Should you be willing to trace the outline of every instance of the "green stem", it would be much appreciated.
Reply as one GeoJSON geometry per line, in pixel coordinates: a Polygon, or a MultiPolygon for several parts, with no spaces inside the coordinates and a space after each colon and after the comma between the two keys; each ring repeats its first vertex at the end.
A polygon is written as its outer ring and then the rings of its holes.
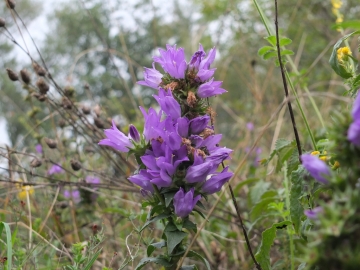
{"type": "Polygon", "coordinates": [[[157,196],[162,204],[165,206],[165,201],[162,195],[161,195],[159,190],[157,186],[153,184],[153,187],[157,196]]]}
{"type": "MultiPolygon", "coordinates": [[[[300,103],[293,84],[287,71],[288,70],[285,70],[285,74],[293,93],[295,97],[296,103],[299,109],[300,109],[301,115],[305,124],[313,145],[314,150],[317,150],[317,148],[315,140],[312,132],[310,128],[302,107],[300,103]]],[[[269,36],[274,35],[272,30],[270,26],[271,26],[268,19],[267,18],[264,14],[261,8],[257,2],[257,0],[253,0],[255,6],[257,10],[269,36]]],[[[319,110],[314,100],[310,95],[310,93],[309,89],[305,86],[304,89],[305,91],[308,95],[312,105],[323,128],[325,129],[325,125],[323,119],[319,110]]],[[[287,59],[293,70],[294,70],[295,74],[299,75],[300,74],[297,69],[290,56],[287,56],[287,59]]]]}

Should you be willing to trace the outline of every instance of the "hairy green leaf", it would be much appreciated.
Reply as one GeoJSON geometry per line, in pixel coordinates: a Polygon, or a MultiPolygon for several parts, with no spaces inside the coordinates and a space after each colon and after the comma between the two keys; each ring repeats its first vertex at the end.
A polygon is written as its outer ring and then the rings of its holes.
{"type": "Polygon", "coordinates": [[[208,270],[212,270],[211,269],[209,262],[202,256],[196,252],[191,250],[188,253],[187,257],[194,257],[201,260],[205,265],[208,270]]]}
{"type": "Polygon", "coordinates": [[[288,45],[292,43],[292,40],[289,38],[283,37],[285,38],[280,38],[279,43],[280,46],[284,46],[288,45]]]}
{"type": "Polygon", "coordinates": [[[161,220],[167,218],[171,216],[171,214],[167,214],[163,213],[165,214],[161,214],[152,218],[146,222],[140,230],[139,232],[143,231],[148,225],[156,221],[161,220]]]}
{"type": "Polygon", "coordinates": [[[147,256],[151,256],[151,255],[156,248],[160,249],[161,248],[165,247],[166,246],[166,242],[165,241],[161,241],[159,242],[150,244],[149,246],[148,244],[147,251],[147,256]]]}
{"type": "Polygon", "coordinates": [[[304,214],[304,210],[302,205],[300,199],[303,195],[303,181],[304,169],[301,165],[297,170],[292,172],[291,177],[291,183],[292,183],[290,191],[290,213],[291,219],[294,225],[295,232],[299,234],[299,230],[301,223],[301,219],[304,214]]]}
{"type": "Polygon", "coordinates": [[[165,233],[167,240],[167,250],[169,255],[171,254],[174,249],[187,235],[187,233],[180,231],[166,231],[165,233]]]}
{"type": "Polygon", "coordinates": [[[270,228],[266,229],[262,234],[262,240],[258,251],[255,256],[257,260],[261,266],[263,270],[267,270],[271,269],[270,260],[270,253],[271,247],[276,237],[276,232],[278,228],[281,229],[292,224],[291,223],[290,221],[284,221],[282,222],[273,224],[270,228]]]}
{"type": "Polygon", "coordinates": [[[261,48],[258,50],[258,55],[261,56],[262,56],[268,52],[272,51],[276,51],[276,48],[271,46],[265,46],[261,48]]]}
{"type": "Polygon", "coordinates": [[[155,263],[166,267],[170,267],[173,265],[167,261],[167,260],[162,257],[149,257],[147,258],[143,258],[136,267],[135,270],[139,270],[143,268],[146,264],[151,263],[155,263]]]}
{"type": "Polygon", "coordinates": [[[264,38],[273,46],[276,46],[276,36],[274,35],[270,36],[264,38]]]}

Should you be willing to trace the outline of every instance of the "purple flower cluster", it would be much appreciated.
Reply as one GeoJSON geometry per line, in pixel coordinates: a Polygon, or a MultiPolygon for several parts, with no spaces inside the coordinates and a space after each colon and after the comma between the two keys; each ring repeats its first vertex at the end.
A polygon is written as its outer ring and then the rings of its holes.
{"type": "Polygon", "coordinates": [[[219,134],[215,135],[211,120],[212,116],[211,110],[202,99],[227,92],[221,86],[222,82],[214,80],[213,76],[216,69],[210,69],[210,65],[214,61],[216,50],[212,48],[207,56],[201,45],[198,50],[187,64],[183,48],[167,45],[167,50],[159,49],[160,56],[154,57],[153,69],[145,68],[144,75],[144,81],[140,81],[139,84],[157,89],[158,93],[154,97],[161,108],[158,112],[151,108],[147,111],[140,107],[145,120],[142,136],[134,126],[130,126],[128,136],[117,129],[114,123],[111,129],[105,130],[106,139],[100,140],[99,144],[106,145],[123,152],[142,153],[137,160],[140,164],[140,171],[128,178],[131,182],[139,186],[148,193],[154,194],[155,190],[160,195],[169,190],[175,193],[172,206],[176,215],[183,218],[188,216],[202,196],[218,192],[222,187],[233,175],[226,167],[218,172],[219,165],[225,160],[230,158],[231,149],[218,146],[223,135],[219,134]],[[165,72],[165,75],[155,69],[155,63],[159,63],[165,72]]]}
{"type": "Polygon", "coordinates": [[[358,94],[354,102],[352,111],[352,115],[353,121],[348,130],[348,132],[347,137],[349,141],[355,145],[355,146],[360,147],[360,94],[358,94]]]}

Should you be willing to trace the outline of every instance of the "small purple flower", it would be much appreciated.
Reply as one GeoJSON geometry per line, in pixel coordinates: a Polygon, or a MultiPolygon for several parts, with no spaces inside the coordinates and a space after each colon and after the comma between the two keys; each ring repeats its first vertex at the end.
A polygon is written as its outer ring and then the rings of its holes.
{"type": "Polygon", "coordinates": [[[37,144],[35,147],[35,149],[37,152],[37,153],[41,154],[43,152],[42,147],[42,145],[41,144],[37,144]]]}
{"type": "Polygon", "coordinates": [[[227,182],[228,182],[233,175],[233,173],[232,172],[228,172],[228,167],[226,167],[222,172],[212,175],[204,184],[201,188],[202,192],[209,194],[212,194],[217,192],[221,190],[222,186],[227,182]]]}
{"type": "Polygon", "coordinates": [[[130,147],[134,146],[133,145],[128,136],[125,135],[125,134],[118,130],[114,121],[112,121],[112,125],[113,124],[111,129],[105,129],[105,131],[104,132],[107,138],[100,141],[98,145],[104,145],[109,146],[113,148],[122,152],[128,152],[130,147]]]}
{"type": "Polygon", "coordinates": [[[201,157],[196,153],[194,153],[194,161],[193,165],[188,168],[186,174],[185,178],[188,183],[197,183],[205,181],[206,177],[212,172],[216,170],[215,164],[211,162],[204,162],[203,158],[201,157]]]}
{"type": "Polygon", "coordinates": [[[57,164],[53,164],[50,169],[49,169],[47,173],[49,174],[47,175],[59,174],[64,173],[64,171],[61,166],[57,164]]]}
{"type": "Polygon", "coordinates": [[[144,170],[140,170],[140,172],[139,173],[128,178],[130,182],[131,182],[139,186],[143,189],[152,193],[154,191],[153,188],[152,183],[150,182],[152,178],[152,176],[144,170]]]}
{"type": "Polygon", "coordinates": [[[96,184],[100,184],[100,179],[98,177],[94,176],[86,176],[85,181],[87,182],[85,183],[96,184]]]}
{"type": "Polygon", "coordinates": [[[159,84],[163,81],[162,80],[163,74],[162,74],[157,70],[155,68],[155,63],[153,63],[153,67],[152,69],[144,67],[144,81],[138,81],[138,84],[150,87],[156,89],[158,89],[159,84]]]}
{"type": "Polygon", "coordinates": [[[226,89],[221,88],[222,82],[220,81],[214,81],[213,78],[211,80],[207,82],[200,85],[198,89],[197,94],[200,98],[204,98],[222,94],[228,91],[224,90],[226,89]]]}
{"type": "Polygon", "coordinates": [[[168,116],[169,116],[174,120],[180,118],[181,114],[181,110],[180,105],[174,98],[170,90],[169,91],[163,90],[165,89],[160,88],[158,95],[154,95],[152,96],[156,99],[160,106],[162,111],[168,116]]]}
{"type": "Polygon", "coordinates": [[[186,194],[182,188],[180,188],[180,189],[175,195],[173,201],[174,206],[175,210],[175,214],[179,217],[184,218],[188,216],[192,211],[196,204],[201,198],[200,194],[195,197],[194,196],[194,188],[190,189],[186,194]]]}
{"type": "Polygon", "coordinates": [[[73,203],[79,203],[81,200],[80,194],[79,190],[74,190],[70,192],[71,191],[65,190],[64,193],[63,192],[65,198],[71,199],[75,202],[73,203]]]}
{"type": "Polygon", "coordinates": [[[248,122],[246,125],[246,127],[249,131],[253,131],[254,127],[254,124],[252,122],[248,122]]]}
{"type": "Polygon", "coordinates": [[[331,172],[329,168],[324,161],[321,160],[316,156],[309,154],[302,154],[301,157],[303,167],[310,173],[310,175],[318,181],[324,184],[328,184],[329,182],[326,178],[326,176],[330,176],[331,172]]]}
{"type": "Polygon", "coordinates": [[[173,77],[177,79],[184,79],[185,77],[185,72],[187,68],[187,64],[185,60],[185,58],[184,49],[182,48],[177,49],[175,44],[174,46],[166,45],[167,50],[161,49],[159,49],[160,55],[159,57],[153,57],[154,61],[160,64],[164,70],[164,71],[168,73],[173,77]]]}
{"type": "Polygon", "coordinates": [[[318,219],[318,214],[323,212],[323,208],[321,207],[316,207],[313,209],[309,209],[304,211],[304,213],[309,219],[313,219],[314,220],[318,219]]]}
{"type": "Polygon", "coordinates": [[[204,115],[204,116],[197,117],[189,121],[189,126],[191,134],[198,134],[200,133],[207,127],[210,120],[210,118],[208,115],[204,115]]]}
{"type": "Polygon", "coordinates": [[[138,131],[135,126],[131,124],[129,127],[129,133],[130,137],[134,140],[132,141],[139,142],[140,142],[140,135],[138,131]]]}
{"type": "Polygon", "coordinates": [[[353,123],[349,126],[347,137],[350,142],[356,146],[360,147],[360,94],[358,94],[354,102],[352,111],[353,123]]]}

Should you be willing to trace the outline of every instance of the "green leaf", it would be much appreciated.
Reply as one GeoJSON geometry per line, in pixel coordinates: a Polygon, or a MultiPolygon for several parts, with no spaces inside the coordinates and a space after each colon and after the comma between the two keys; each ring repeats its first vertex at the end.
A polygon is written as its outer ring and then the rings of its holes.
{"type": "Polygon", "coordinates": [[[250,178],[248,179],[247,179],[243,181],[242,180],[239,184],[238,183],[235,187],[233,191],[234,191],[234,194],[237,194],[243,186],[248,185],[252,183],[261,180],[258,178],[250,178]]]}
{"type": "Polygon", "coordinates": [[[263,55],[263,59],[266,60],[271,59],[269,58],[277,57],[277,52],[273,51],[272,52],[268,52],[263,55]]]}
{"type": "Polygon", "coordinates": [[[148,244],[147,251],[147,256],[151,256],[151,255],[156,248],[160,249],[161,248],[165,247],[166,246],[166,242],[165,241],[161,241],[159,242],[150,244],[149,246],[148,244]]]}
{"type": "Polygon", "coordinates": [[[255,205],[261,198],[263,194],[267,191],[271,184],[269,183],[271,182],[265,182],[262,180],[261,180],[253,186],[250,190],[249,198],[250,198],[251,205],[255,205]]]}
{"type": "Polygon", "coordinates": [[[194,251],[190,250],[188,253],[187,257],[194,257],[201,260],[205,265],[208,270],[212,270],[211,269],[209,262],[202,256],[194,251]]]}
{"type": "Polygon", "coordinates": [[[167,260],[162,257],[149,257],[147,258],[143,258],[136,267],[135,270],[139,270],[143,268],[146,264],[151,263],[155,263],[161,265],[165,267],[170,267],[173,265],[167,261],[167,260]]]}
{"type": "Polygon", "coordinates": [[[340,47],[342,42],[353,35],[356,34],[360,33],[360,31],[356,31],[346,35],[337,41],[338,42],[334,45],[332,53],[330,57],[329,62],[334,71],[340,76],[345,79],[351,78],[353,75],[352,73],[347,71],[344,66],[339,63],[337,56],[337,51],[340,47]]]}
{"type": "Polygon", "coordinates": [[[272,36],[265,37],[265,38],[272,46],[276,46],[276,36],[272,35],[272,36]]]}
{"type": "Polygon", "coordinates": [[[4,222],[0,222],[0,238],[2,232],[4,228],[5,230],[6,236],[7,254],[7,269],[12,269],[12,241],[11,232],[10,228],[8,224],[4,222]]]}
{"type": "Polygon", "coordinates": [[[140,230],[139,232],[143,231],[148,225],[156,221],[161,220],[167,218],[171,216],[171,214],[167,214],[163,213],[164,214],[161,214],[152,218],[146,222],[140,230]]]}
{"type": "Polygon", "coordinates": [[[280,52],[281,56],[286,55],[292,55],[295,53],[291,50],[283,50],[280,52]]]}
{"type": "Polygon", "coordinates": [[[256,220],[264,211],[269,212],[268,207],[269,204],[273,202],[276,202],[277,198],[278,197],[268,197],[261,200],[251,209],[250,214],[250,220],[256,220]]]}
{"type": "Polygon", "coordinates": [[[292,43],[292,40],[288,38],[284,37],[285,38],[280,38],[279,43],[280,46],[284,46],[288,45],[292,43]]]}
{"type": "Polygon", "coordinates": [[[173,198],[176,193],[177,192],[169,192],[164,194],[165,199],[165,203],[166,207],[169,207],[170,204],[173,199],[173,198]]]}
{"type": "Polygon", "coordinates": [[[168,255],[170,255],[174,249],[187,235],[187,233],[180,231],[166,231],[165,233],[167,240],[167,247],[168,255]]]}
{"type": "Polygon", "coordinates": [[[277,228],[284,228],[282,227],[291,225],[291,221],[284,221],[282,222],[273,224],[270,228],[266,229],[262,234],[262,240],[258,251],[255,256],[257,260],[261,266],[263,270],[269,270],[271,269],[270,260],[270,253],[271,247],[276,237],[276,234],[277,228]]]}
{"type": "Polygon", "coordinates": [[[196,224],[191,221],[188,219],[186,219],[183,224],[183,228],[197,232],[197,228],[196,224]]]}
{"type": "Polygon", "coordinates": [[[336,24],[331,27],[334,29],[336,29],[340,27],[344,29],[349,28],[351,28],[357,30],[357,29],[360,30],[360,20],[354,20],[352,21],[347,21],[339,23],[336,24]]]}
{"type": "Polygon", "coordinates": [[[301,165],[296,171],[292,172],[291,177],[291,183],[292,183],[290,191],[290,213],[291,219],[294,225],[295,232],[299,234],[299,230],[301,223],[301,219],[304,214],[304,209],[301,203],[300,199],[303,195],[303,181],[304,169],[301,165]]]}
{"type": "Polygon", "coordinates": [[[258,54],[259,56],[263,56],[265,54],[270,51],[276,51],[276,47],[269,46],[265,46],[263,47],[258,50],[258,54]]]}
{"type": "Polygon", "coordinates": [[[92,266],[98,257],[102,250],[101,248],[100,250],[95,253],[91,259],[86,265],[86,266],[82,269],[87,270],[91,269],[92,266]]]}
{"type": "Polygon", "coordinates": [[[287,147],[291,147],[291,144],[295,144],[296,145],[295,141],[291,141],[281,138],[277,140],[275,144],[275,149],[271,152],[269,157],[265,163],[263,164],[266,165],[273,159],[273,157],[277,154],[283,149],[287,147]]]}

